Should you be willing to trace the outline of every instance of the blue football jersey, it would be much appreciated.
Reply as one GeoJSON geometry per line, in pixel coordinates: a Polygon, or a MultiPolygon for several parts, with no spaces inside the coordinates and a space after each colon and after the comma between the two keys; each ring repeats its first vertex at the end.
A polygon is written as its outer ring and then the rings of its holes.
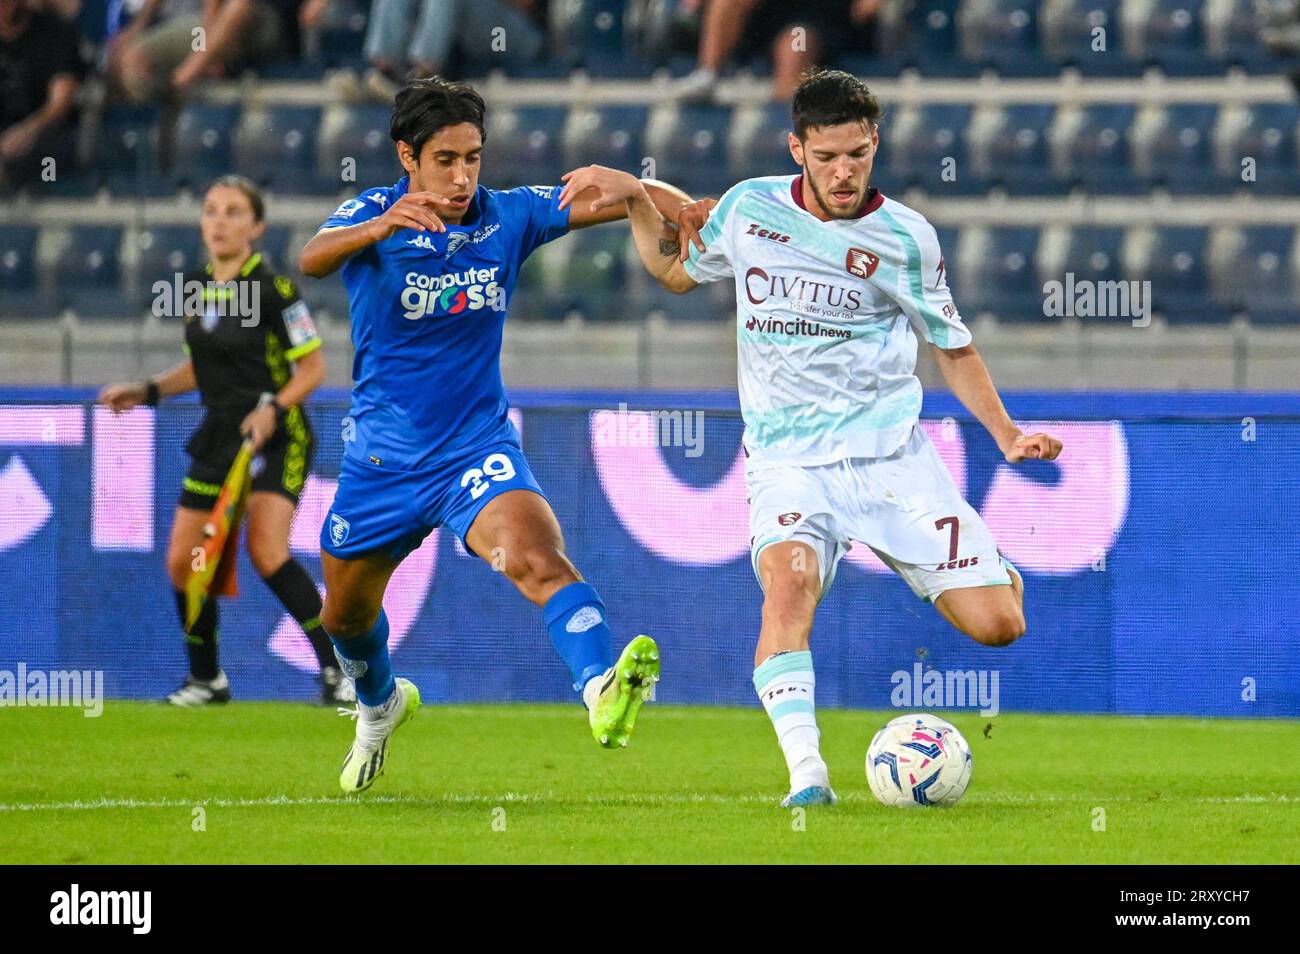
{"type": "MultiPolygon", "coordinates": [[[[501,191],[479,186],[462,225],[448,225],[445,234],[404,229],[352,256],[341,269],[349,299],[354,350],[352,416],[356,433],[344,442],[346,455],[388,469],[407,470],[434,467],[442,460],[513,435],[499,363],[504,323],[511,294],[523,262],[535,248],[566,233],[570,210],[558,208],[561,187],[524,187],[501,191]]],[[[321,227],[351,226],[381,215],[409,189],[405,176],[393,186],[370,189],[342,204],[321,227]]]]}

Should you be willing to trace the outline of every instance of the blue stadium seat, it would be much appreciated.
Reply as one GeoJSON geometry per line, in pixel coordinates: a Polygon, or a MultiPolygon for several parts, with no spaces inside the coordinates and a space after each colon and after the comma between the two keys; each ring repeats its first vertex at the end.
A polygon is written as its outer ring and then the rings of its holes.
{"type": "Polygon", "coordinates": [[[971,120],[972,106],[965,104],[931,104],[904,111],[882,132],[881,149],[877,162],[880,171],[899,184],[909,187],[916,186],[936,195],[964,195],[983,190],[987,186],[977,175],[967,151],[966,132],[971,120]],[[945,179],[945,169],[953,170],[945,179]]]}
{"type": "Polygon", "coordinates": [[[1047,76],[1058,69],[1044,57],[1039,50],[1036,0],[964,0],[958,18],[963,56],[983,66],[991,66],[1004,75],[1021,76],[1047,76]]]}
{"type": "Polygon", "coordinates": [[[1216,269],[1216,299],[1235,310],[1246,310],[1252,322],[1268,324],[1300,323],[1300,297],[1295,266],[1296,229],[1291,226],[1253,226],[1239,230],[1243,241],[1216,269]]]}
{"type": "Polygon", "coordinates": [[[650,69],[626,47],[624,22],[627,0],[581,0],[578,16],[572,28],[578,33],[575,38],[581,46],[581,64],[595,76],[608,77],[632,77],[649,75],[650,69]]]}
{"type": "Polygon", "coordinates": [[[730,106],[688,105],[679,107],[673,114],[668,129],[654,153],[660,158],[658,178],[672,182],[692,194],[717,194],[729,186],[727,161],[728,135],[732,113],[730,106]]]}
{"type": "Polygon", "coordinates": [[[147,290],[157,280],[171,280],[176,273],[184,273],[202,266],[208,258],[203,247],[200,230],[197,225],[157,226],[145,229],[136,234],[137,256],[136,268],[140,287],[147,290]]]}
{"type": "Polygon", "coordinates": [[[341,122],[322,132],[320,151],[322,176],[333,170],[342,171],[345,159],[355,162],[355,182],[344,182],[345,191],[354,192],[380,184],[392,184],[403,175],[389,132],[392,109],[386,105],[364,105],[348,108],[341,116],[341,122]]]}
{"type": "Polygon", "coordinates": [[[565,171],[593,162],[641,175],[643,161],[647,154],[644,143],[644,133],[650,109],[642,105],[608,105],[578,112],[572,119],[566,133],[563,148],[565,171]]]}
{"type": "Polygon", "coordinates": [[[630,318],[624,304],[624,293],[628,282],[627,263],[630,235],[624,224],[615,223],[575,232],[562,240],[567,259],[562,269],[562,309],[564,313],[576,312],[588,320],[598,321],[630,318]]]}
{"type": "Polygon", "coordinates": [[[0,227],[0,318],[15,318],[47,317],[57,310],[53,301],[39,290],[36,263],[36,251],[38,232],[35,227],[7,225],[0,227]]]}
{"type": "MultiPolygon", "coordinates": [[[[1075,282],[1085,279],[1096,282],[1120,281],[1124,278],[1122,256],[1125,236],[1123,229],[1114,227],[1083,226],[1070,229],[1066,241],[1063,259],[1063,271],[1073,273],[1075,282]]],[[[1040,276],[1044,281],[1053,280],[1065,281],[1065,274],[1054,275],[1042,274],[1040,269],[1040,276]]]]}
{"type": "Polygon", "coordinates": [[[1164,72],[1173,75],[1195,75],[1210,74],[1222,71],[1222,64],[1217,63],[1207,54],[1203,23],[1204,0],[1144,0],[1136,5],[1142,10],[1150,9],[1137,28],[1139,40],[1137,58],[1141,63],[1158,65],[1164,72]]]}
{"type": "Polygon", "coordinates": [[[1129,166],[1129,132],[1137,109],[1131,104],[1089,104],[1076,113],[1069,113],[1068,128],[1053,147],[1058,151],[1053,168],[1066,185],[1104,193],[1132,193],[1139,190],[1140,184],[1129,166]]]}
{"type": "Polygon", "coordinates": [[[1049,104],[1015,104],[999,108],[993,129],[984,128],[978,141],[972,138],[971,145],[976,167],[993,184],[999,185],[1013,193],[1031,195],[1059,193],[1065,190],[1051,175],[1048,133],[1056,107],[1049,104]]]}
{"type": "Polygon", "coordinates": [[[959,47],[959,34],[957,22],[960,0],[932,0],[932,2],[887,5],[883,11],[880,26],[881,55],[876,58],[875,69],[881,75],[888,75],[906,67],[916,67],[925,75],[957,77],[974,76],[978,71],[978,64],[964,58],[959,47]]]}
{"type": "Polygon", "coordinates": [[[1057,66],[1074,66],[1087,76],[1135,76],[1141,74],[1141,65],[1124,57],[1121,11],[1123,0],[1046,0],[1040,11],[1039,21],[1044,55],[1057,66]]]}
{"type": "Polygon", "coordinates": [[[162,179],[157,152],[158,109],[151,107],[117,107],[106,113],[95,141],[94,164],[111,193],[116,196],[151,196],[170,195],[174,191],[169,182],[162,179]]]}
{"type": "Polygon", "coordinates": [[[1217,59],[1234,66],[1240,66],[1253,73],[1277,73],[1280,61],[1260,42],[1259,34],[1263,21],[1257,4],[1244,2],[1224,2],[1207,9],[1206,30],[1210,52],[1217,59]]]}
{"type": "Polygon", "coordinates": [[[70,229],[68,243],[56,260],[54,269],[59,278],[60,297],[82,317],[88,319],[120,317],[136,313],[139,304],[128,301],[122,290],[122,271],[120,257],[123,229],[118,226],[83,226],[70,229]]]}
{"type": "Polygon", "coordinates": [[[789,105],[784,103],[768,103],[763,108],[763,120],[751,133],[744,142],[739,142],[732,156],[729,178],[734,182],[755,177],[798,173],[799,169],[790,154],[788,137],[793,128],[789,105]]]}
{"type": "Polygon", "coordinates": [[[286,226],[269,226],[257,244],[264,256],[278,272],[296,274],[296,260],[299,249],[289,249],[290,228],[286,226]]]}
{"type": "Polygon", "coordinates": [[[331,5],[320,33],[319,66],[326,68],[365,68],[363,49],[370,3],[365,0],[331,0],[331,5]]]}
{"type": "Polygon", "coordinates": [[[1298,161],[1296,137],[1300,127],[1300,106],[1290,102],[1254,104],[1247,108],[1245,124],[1232,132],[1226,142],[1221,171],[1228,186],[1239,190],[1272,194],[1296,194],[1300,189],[1300,165],[1298,161]],[[1255,182],[1242,181],[1242,160],[1252,158],[1255,164],[1255,182]]]}
{"type": "Polygon", "coordinates": [[[1135,161],[1138,176],[1149,186],[1161,186],[1177,193],[1191,193],[1205,190],[1207,171],[1214,167],[1213,134],[1219,107],[1209,103],[1185,103],[1167,106],[1156,115],[1154,126],[1144,126],[1140,135],[1135,126],[1134,143],[1135,161]]]}
{"type": "Polygon", "coordinates": [[[167,179],[176,187],[187,186],[196,190],[203,187],[212,178],[229,172],[233,165],[233,138],[239,115],[239,106],[197,104],[185,107],[178,118],[174,135],[175,149],[167,179]]]}
{"type": "Polygon", "coordinates": [[[1036,261],[1039,231],[1036,227],[988,227],[977,241],[970,243],[970,252],[964,246],[960,267],[965,305],[957,303],[968,320],[978,311],[992,311],[1001,321],[1045,321],[1042,288],[1037,276],[1036,261]]]}
{"type": "Polygon", "coordinates": [[[321,122],[321,108],[311,106],[276,106],[262,110],[246,112],[235,136],[235,167],[241,174],[274,191],[293,193],[316,193],[337,191],[339,179],[322,181],[317,172],[316,152],[321,122]]]}
{"type": "MultiPolygon", "coordinates": [[[[558,183],[564,171],[563,134],[567,112],[563,106],[496,107],[488,112],[488,131],[482,175],[485,183],[496,188],[508,188],[523,185],[558,183]]],[[[597,161],[593,156],[585,162],[597,161]]]]}
{"type": "Polygon", "coordinates": [[[1154,309],[1172,324],[1195,323],[1224,323],[1230,316],[1228,310],[1214,301],[1211,292],[1208,259],[1208,229],[1204,227],[1178,227],[1161,227],[1155,230],[1145,257],[1127,277],[1133,280],[1150,281],[1154,309]]]}

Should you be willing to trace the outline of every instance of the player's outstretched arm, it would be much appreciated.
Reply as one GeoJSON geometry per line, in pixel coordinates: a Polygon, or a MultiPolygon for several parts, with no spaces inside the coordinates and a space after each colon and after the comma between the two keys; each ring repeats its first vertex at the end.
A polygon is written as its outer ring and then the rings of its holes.
{"type": "Polygon", "coordinates": [[[116,413],[150,401],[152,386],[157,388],[157,399],[187,392],[197,388],[197,381],[191,360],[187,360],[147,381],[117,383],[108,385],[99,393],[98,401],[116,413]]]}
{"type": "Polygon", "coordinates": [[[930,349],[949,388],[994,438],[1008,462],[1015,463],[1025,459],[1054,460],[1062,450],[1062,441],[1045,433],[1026,435],[1018,428],[1007,413],[984,362],[973,344],[953,349],[944,349],[932,344],[930,349]]]}
{"type": "Polygon", "coordinates": [[[677,293],[689,291],[696,284],[685,271],[680,260],[680,243],[675,225],[666,220],[649,195],[643,183],[632,175],[605,167],[593,165],[566,173],[562,178],[565,183],[560,200],[560,208],[566,208],[582,195],[593,213],[620,206],[630,222],[638,252],[647,270],[665,287],[677,293]],[[585,197],[590,190],[594,192],[594,198],[585,197]]]}
{"type": "MultiPolygon", "coordinates": [[[[600,188],[590,185],[577,190],[569,190],[570,175],[565,177],[566,187],[562,192],[562,206],[570,209],[568,226],[571,231],[627,218],[627,210],[623,202],[610,202],[600,188]]],[[[696,204],[691,196],[675,186],[659,180],[646,178],[639,180],[653,204],[665,220],[674,225],[679,225],[682,211],[696,204]]],[[[604,169],[605,167],[593,166],[589,169],[604,169]]]]}
{"type": "MultiPolygon", "coordinates": [[[[684,233],[664,221],[643,188],[639,194],[634,194],[626,200],[628,215],[638,253],[646,269],[663,287],[677,294],[683,294],[696,287],[697,283],[684,269],[682,250],[684,233]]],[[[698,243],[698,233],[694,237],[698,243]]]]}
{"type": "Polygon", "coordinates": [[[435,212],[436,203],[448,201],[442,197],[430,192],[415,192],[404,195],[383,214],[357,225],[323,228],[309,241],[300,254],[298,265],[301,271],[310,277],[321,278],[333,273],[352,256],[370,246],[391,236],[401,229],[411,229],[418,232],[432,231],[446,232],[445,226],[435,212]]]}

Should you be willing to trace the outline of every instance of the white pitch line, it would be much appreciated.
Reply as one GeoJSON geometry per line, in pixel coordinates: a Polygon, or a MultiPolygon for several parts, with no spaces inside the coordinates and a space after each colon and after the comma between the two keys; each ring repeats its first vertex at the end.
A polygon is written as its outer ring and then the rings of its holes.
{"type": "MultiPolygon", "coordinates": [[[[433,796],[374,795],[356,798],[342,797],[291,797],[283,795],[249,799],[210,798],[206,799],[103,799],[84,801],[0,804],[0,812],[76,811],[191,808],[198,806],[224,808],[393,805],[430,806],[453,804],[479,804],[489,806],[523,803],[566,805],[642,805],[650,807],[666,805],[695,805],[776,804],[779,797],[770,795],[731,796],[700,793],[653,795],[626,795],[613,798],[565,796],[553,793],[507,793],[497,795],[449,793],[433,796]]],[[[1192,798],[1128,796],[1045,795],[970,797],[965,801],[971,805],[1048,805],[1162,802],[1169,804],[1282,804],[1300,802],[1300,796],[1277,793],[1235,796],[1209,796],[1192,798]]],[[[874,799],[865,793],[849,792],[841,796],[843,802],[870,804],[874,799]]]]}

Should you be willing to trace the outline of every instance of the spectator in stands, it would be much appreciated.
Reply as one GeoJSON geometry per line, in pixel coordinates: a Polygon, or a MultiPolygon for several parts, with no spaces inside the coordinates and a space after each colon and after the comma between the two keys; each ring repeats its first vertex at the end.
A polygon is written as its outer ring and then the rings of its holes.
{"type": "Polygon", "coordinates": [[[54,158],[53,172],[57,177],[59,165],[73,162],[75,148],[76,99],[85,70],[79,47],[80,39],[76,28],[62,19],[58,14],[37,9],[36,0],[0,0],[0,185],[6,187],[37,179],[47,167],[44,160],[54,158]]]}
{"type": "Polygon", "coordinates": [[[471,62],[487,66],[526,63],[536,60],[543,51],[544,32],[539,18],[544,17],[544,5],[536,0],[374,0],[363,49],[372,69],[367,75],[367,87],[376,96],[389,101],[395,96],[399,79],[445,74],[452,55],[457,51],[471,62]]]}
{"type": "Polygon", "coordinates": [[[1300,56],[1300,0],[1268,0],[1260,5],[1261,24],[1260,41],[1277,56],[1285,58],[1290,79],[1297,93],[1300,94],[1300,69],[1296,69],[1300,56]]]}
{"type": "Polygon", "coordinates": [[[800,75],[858,31],[867,27],[877,15],[884,0],[805,0],[799,4],[784,0],[703,0],[703,10],[697,69],[677,83],[676,93],[684,101],[706,101],[711,99],[718,76],[738,52],[742,55],[763,52],[757,44],[770,43],[774,75],[772,99],[789,100],[798,84],[800,75]],[[804,34],[794,34],[795,28],[803,28],[804,34]]]}
{"type": "Polygon", "coordinates": [[[297,3],[290,0],[146,0],[128,24],[111,38],[107,57],[109,80],[132,101],[141,103],[159,100],[170,94],[180,96],[203,80],[233,74],[241,65],[281,54],[286,48],[286,23],[296,24],[297,3]]]}
{"type": "Polygon", "coordinates": [[[66,22],[71,23],[77,20],[82,8],[81,0],[35,0],[34,6],[56,15],[66,22]]]}

